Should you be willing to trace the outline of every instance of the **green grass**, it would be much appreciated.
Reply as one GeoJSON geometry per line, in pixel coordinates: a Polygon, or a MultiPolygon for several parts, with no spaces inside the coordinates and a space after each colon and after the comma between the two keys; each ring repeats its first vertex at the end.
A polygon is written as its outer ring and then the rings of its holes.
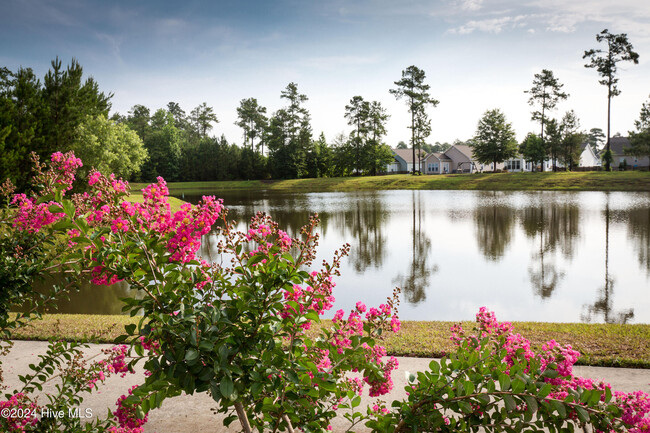
{"type": "MultiPolygon", "coordinates": [[[[140,202],[140,203],[144,201],[142,194],[138,189],[134,188],[129,196],[125,199],[133,203],[140,202]]],[[[171,207],[171,211],[174,212],[180,210],[180,206],[184,203],[184,201],[174,197],[168,197],[167,200],[171,207]]]]}
{"type": "MultiPolygon", "coordinates": [[[[419,176],[407,175],[394,175],[336,178],[298,179],[291,180],[198,182],[172,182],[167,185],[172,194],[189,194],[214,193],[231,190],[266,190],[290,192],[323,191],[386,190],[394,189],[467,190],[541,190],[650,191],[650,172],[632,171],[622,172],[568,172],[520,173],[428,175],[419,176]]],[[[143,188],[145,184],[131,184],[133,191],[143,188]]]]}
{"type": "MultiPolygon", "coordinates": [[[[578,362],[582,365],[650,368],[650,325],[577,324],[540,323],[534,322],[515,322],[514,329],[530,340],[535,351],[540,349],[542,344],[552,339],[563,345],[570,344],[582,354],[578,362]]],[[[14,333],[13,338],[28,340],[47,340],[51,338],[71,340],[90,340],[96,342],[110,343],[120,334],[126,324],[135,323],[140,319],[124,316],[49,314],[14,333]]],[[[403,321],[400,333],[388,335],[384,343],[389,354],[397,356],[428,357],[439,357],[455,349],[449,339],[451,322],[403,321]]],[[[463,328],[470,330],[474,324],[470,322],[463,322],[463,328]]],[[[320,326],[329,326],[330,322],[326,320],[320,326]]],[[[316,332],[316,327],[310,332],[316,332]]]]}

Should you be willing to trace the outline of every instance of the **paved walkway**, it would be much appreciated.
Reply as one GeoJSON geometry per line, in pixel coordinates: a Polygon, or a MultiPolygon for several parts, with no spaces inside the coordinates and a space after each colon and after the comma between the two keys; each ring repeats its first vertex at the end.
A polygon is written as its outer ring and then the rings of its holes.
{"type": "MultiPolygon", "coordinates": [[[[149,413],[149,421],[145,426],[145,432],[176,433],[213,432],[217,433],[238,431],[238,423],[233,424],[233,428],[227,429],[221,424],[222,417],[213,414],[211,408],[215,407],[214,401],[204,393],[191,396],[184,395],[165,401],[162,407],[149,413]]],[[[604,380],[612,384],[614,389],[627,392],[641,390],[650,393],[650,370],[594,367],[574,367],[575,375],[604,380]]],[[[88,395],[80,407],[82,414],[87,409],[91,409],[94,415],[102,417],[106,416],[107,408],[114,409],[117,398],[127,392],[128,388],[143,381],[143,371],[138,371],[123,378],[118,376],[109,378],[99,391],[88,395]]],[[[38,363],[38,355],[44,353],[48,342],[26,341],[16,341],[14,347],[7,357],[3,358],[4,384],[11,390],[20,384],[17,375],[29,373],[29,363],[38,363]]],[[[398,370],[393,375],[395,386],[393,391],[382,399],[389,402],[395,399],[405,398],[404,388],[406,384],[405,373],[426,370],[431,359],[398,357],[400,365],[398,370]]],[[[345,419],[336,419],[333,423],[333,431],[342,431],[347,424],[345,419]]],[[[101,349],[112,345],[91,345],[88,355],[99,353],[101,349]]],[[[371,403],[373,399],[365,397],[361,405],[371,403]]]]}

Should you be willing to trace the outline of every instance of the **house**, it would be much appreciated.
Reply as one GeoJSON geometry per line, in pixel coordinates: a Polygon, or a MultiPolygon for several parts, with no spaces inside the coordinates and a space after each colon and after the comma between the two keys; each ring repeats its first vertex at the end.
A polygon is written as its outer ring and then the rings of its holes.
{"type": "Polygon", "coordinates": [[[443,153],[431,153],[425,158],[424,163],[424,174],[443,174],[450,173],[451,167],[453,161],[449,158],[443,153]]]}
{"type": "MultiPolygon", "coordinates": [[[[503,169],[508,171],[515,172],[519,172],[521,171],[526,172],[537,171],[541,171],[542,167],[539,165],[533,166],[533,163],[524,159],[521,155],[520,155],[515,158],[508,160],[503,163],[503,169]]],[[[553,166],[552,160],[545,160],[543,163],[544,171],[551,171],[553,166]]]]}
{"type": "MultiPolygon", "coordinates": [[[[392,149],[394,161],[386,166],[387,173],[409,173],[413,172],[413,149],[392,149]]],[[[421,151],[422,166],[424,171],[425,166],[424,161],[426,154],[424,151],[421,151]]],[[[415,160],[416,169],[418,169],[417,152],[416,150],[416,162],[415,160]]]]}
{"type": "Polygon", "coordinates": [[[579,166],[582,167],[599,167],[602,165],[600,160],[593,150],[592,146],[588,143],[583,143],[581,146],[582,151],[580,155],[579,166]]]}
{"type": "Polygon", "coordinates": [[[627,153],[631,145],[627,137],[610,137],[610,147],[612,154],[612,167],[643,168],[648,169],[650,165],[649,156],[632,156],[627,153]]]}

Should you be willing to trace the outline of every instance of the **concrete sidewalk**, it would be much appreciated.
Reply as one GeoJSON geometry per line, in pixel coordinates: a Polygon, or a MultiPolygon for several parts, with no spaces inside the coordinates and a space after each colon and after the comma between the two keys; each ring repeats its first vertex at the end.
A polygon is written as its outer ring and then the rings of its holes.
{"type": "MultiPolygon", "coordinates": [[[[164,402],[162,408],[152,411],[149,415],[149,421],[145,426],[145,432],[172,433],[218,432],[239,432],[239,425],[236,421],[229,430],[222,426],[222,415],[214,415],[211,410],[217,405],[207,394],[197,394],[192,396],[183,395],[164,402]]],[[[613,389],[628,392],[639,390],[650,393],[650,370],[594,367],[574,367],[575,375],[597,379],[601,379],[612,384],[613,389]]],[[[115,376],[108,379],[99,391],[86,395],[80,409],[82,414],[89,408],[95,416],[105,417],[108,409],[115,410],[115,404],[119,396],[127,393],[131,386],[141,383],[144,379],[143,370],[122,378],[115,376]]],[[[47,342],[31,341],[16,341],[8,356],[2,359],[5,380],[2,385],[11,390],[19,386],[18,376],[30,372],[28,365],[39,363],[38,355],[46,352],[47,342]]],[[[381,399],[388,402],[406,397],[404,390],[406,383],[405,371],[413,372],[427,370],[431,359],[400,357],[399,368],[393,375],[395,385],[393,391],[381,399]]],[[[344,431],[348,423],[344,418],[340,417],[333,421],[333,431],[344,431]]],[[[91,345],[87,355],[93,355],[113,345],[91,345]]],[[[362,408],[376,400],[365,396],[362,402],[362,408]]],[[[51,383],[44,390],[54,389],[51,383]]],[[[362,427],[355,431],[365,431],[362,427]]]]}

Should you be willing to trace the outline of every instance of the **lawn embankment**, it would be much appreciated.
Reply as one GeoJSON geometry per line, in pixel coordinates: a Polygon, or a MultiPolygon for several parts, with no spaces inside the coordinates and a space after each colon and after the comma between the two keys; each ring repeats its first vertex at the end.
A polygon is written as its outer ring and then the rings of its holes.
{"type": "MultiPolygon", "coordinates": [[[[142,193],[139,190],[139,188],[133,188],[131,194],[125,199],[133,203],[138,202],[142,203],[144,200],[142,193]]],[[[167,200],[171,207],[171,211],[174,212],[180,210],[181,205],[186,202],[174,197],[168,197],[167,200]]]]}
{"type": "MultiPolygon", "coordinates": [[[[568,324],[525,322],[515,322],[514,329],[532,342],[534,351],[540,349],[542,344],[554,338],[560,345],[570,344],[582,354],[577,364],[585,365],[645,368],[650,368],[650,325],[584,324],[568,324]]],[[[12,338],[30,340],[47,340],[51,338],[71,340],[86,340],[109,343],[122,333],[124,325],[137,322],[139,318],[120,316],[50,314],[15,332],[12,338]]],[[[449,339],[451,322],[403,321],[401,331],[397,334],[389,333],[384,343],[389,354],[397,356],[428,357],[439,357],[455,349],[449,339]]],[[[473,327],[473,323],[464,321],[463,328],[469,330],[473,327]]],[[[330,326],[330,321],[324,320],[320,326],[330,326]]],[[[310,332],[316,332],[317,326],[310,332]]]]}
{"type": "MultiPolygon", "coordinates": [[[[414,176],[410,175],[396,175],[332,178],[323,178],[261,181],[257,180],[242,181],[200,182],[172,182],[167,185],[173,195],[187,194],[191,195],[214,194],[220,191],[239,190],[267,190],[283,192],[310,192],[411,189],[434,190],[501,190],[505,191],[524,190],[562,190],[585,191],[650,191],[650,172],[633,171],[613,172],[583,172],[501,173],[433,175],[414,176]]],[[[133,192],[143,188],[146,184],[131,184],[133,192]]]]}

